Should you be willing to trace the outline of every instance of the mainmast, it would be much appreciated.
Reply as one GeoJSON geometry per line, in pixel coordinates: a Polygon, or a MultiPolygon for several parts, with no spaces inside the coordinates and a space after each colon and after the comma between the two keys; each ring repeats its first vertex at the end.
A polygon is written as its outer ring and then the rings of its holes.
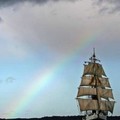
{"type": "Polygon", "coordinates": [[[99,61],[100,63],[100,60],[96,59],[95,50],[95,48],[93,48],[93,56],[91,58],[91,62],[93,62],[93,66],[94,72],[93,78],[95,81],[95,86],[92,87],[96,89],[96,95],[92,95],[92,99],[95,100],[97,100],[98,107],[98,111],[94,110],[91,112],[96,113],[98,114],[100,109],[100,105],[99,100],[100,100],[98,92],[98,84],[97,86],[98,82],[98,76],[97,76],[95,67],[96,61],[99,61]]]}

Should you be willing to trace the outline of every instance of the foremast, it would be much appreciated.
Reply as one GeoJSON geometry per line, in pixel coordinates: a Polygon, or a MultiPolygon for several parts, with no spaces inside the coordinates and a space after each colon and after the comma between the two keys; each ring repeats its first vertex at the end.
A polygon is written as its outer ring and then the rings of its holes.
{"type": "Polygon", "coordinates": [[[108,79],[101,64],[99,64],[100,60],[96,59],[95,50],[94,48],[93,50],[93,54],[91,58],[89,60],[91,61],[85,62],[84,67],[84,71],[82,76],[81,83],[78,89],[77,98],[80,108],[81,111],[86,111],[86,114],[89,110],[92,114],[98,114],[98,117],[100,112],[101,112],[107,115],[109,111],[110,112],[113,113],[114,103],[114,99],[111,87],[108,79]]]}

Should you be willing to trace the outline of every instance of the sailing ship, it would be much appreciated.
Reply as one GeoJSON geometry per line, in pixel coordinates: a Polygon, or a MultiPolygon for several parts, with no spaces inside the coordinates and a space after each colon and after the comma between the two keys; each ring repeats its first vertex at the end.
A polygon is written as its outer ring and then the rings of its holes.
{"type": "Polygon", "coordinates": [[[84,69],[83,74],[81,78],[81,82],[78,88],[78,91],[76,99],[77,99],[79,105],[80,111],[84,113],[84,118],[83,116],[82,120],[107,120],[107,117],[110,112],[112,115],[113,111],[115,102],[112,91],[109,81],[108,77],[107,77],[101,64],[100,65],[100,60],[96,59],[95,50],[94,48],[93,50],[93,54],[91,58],[90,58],[88,62],[85,62],[84,67],[84,69]]]}

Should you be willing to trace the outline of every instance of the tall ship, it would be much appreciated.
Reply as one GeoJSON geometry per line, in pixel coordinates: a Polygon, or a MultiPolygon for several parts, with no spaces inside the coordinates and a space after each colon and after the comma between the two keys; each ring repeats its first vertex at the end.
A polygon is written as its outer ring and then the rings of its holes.
{"type": "Polygon", "coordinates": [[[78,91],[76,99],[77,99],[79,106],[81,112],[84,113],[82,120],[107,120],[107,118],[108,114],[113,113],[114,106],[115,102],[112,91],[109,81],[108,77],[106,75],[102,66],[102,64],[100,64],[100,60],[96,59],[95,50],[94,48],[93,50],[93,54],[89,61],[86,61],[84,65],[84,70],[81,78],[81,82],[78,88],[78,91]]]}

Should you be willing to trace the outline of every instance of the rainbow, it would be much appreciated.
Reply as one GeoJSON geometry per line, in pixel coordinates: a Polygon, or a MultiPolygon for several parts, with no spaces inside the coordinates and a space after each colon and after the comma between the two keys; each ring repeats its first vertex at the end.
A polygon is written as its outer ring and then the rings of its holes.
{"type": "Polygon", "coordinates": [[[65,66],[66,62],[68,65],[68,62],[72,60],[73,58],[74,60],[74,56],[77,52],[78,53],[83,49],[95,41],[96,41],[96,40],[99,35],[100,34],[93,34],[95,35],[90,36],[92,35],[87,35],[87,36],[82,38],[78,37],[83,41],[80,41],[78,46],[70,51],[69,55],[67,56],[62,60],[61,60],[58,62],[53,66],[49,69],[43,70],[43,72],[42,73],[38,72],[36,76],[32,77],[34,78],[34,81],[26,88],[26,92],[24,93],[24,97],[17,101],[17,103],[14,107],[13,105],[13,112],[9,113],[7,117],[8,118],[14,118],[18,117],[18,113],[19,115],[22,111],[23,112],[27,105],[29,105],[32,101],[35,95],[44,89],[46,85],[51,83],[52,80],[56,73],[57,72],[59,72],[62,68],[63,70],[63,66],[65,66]]]}

